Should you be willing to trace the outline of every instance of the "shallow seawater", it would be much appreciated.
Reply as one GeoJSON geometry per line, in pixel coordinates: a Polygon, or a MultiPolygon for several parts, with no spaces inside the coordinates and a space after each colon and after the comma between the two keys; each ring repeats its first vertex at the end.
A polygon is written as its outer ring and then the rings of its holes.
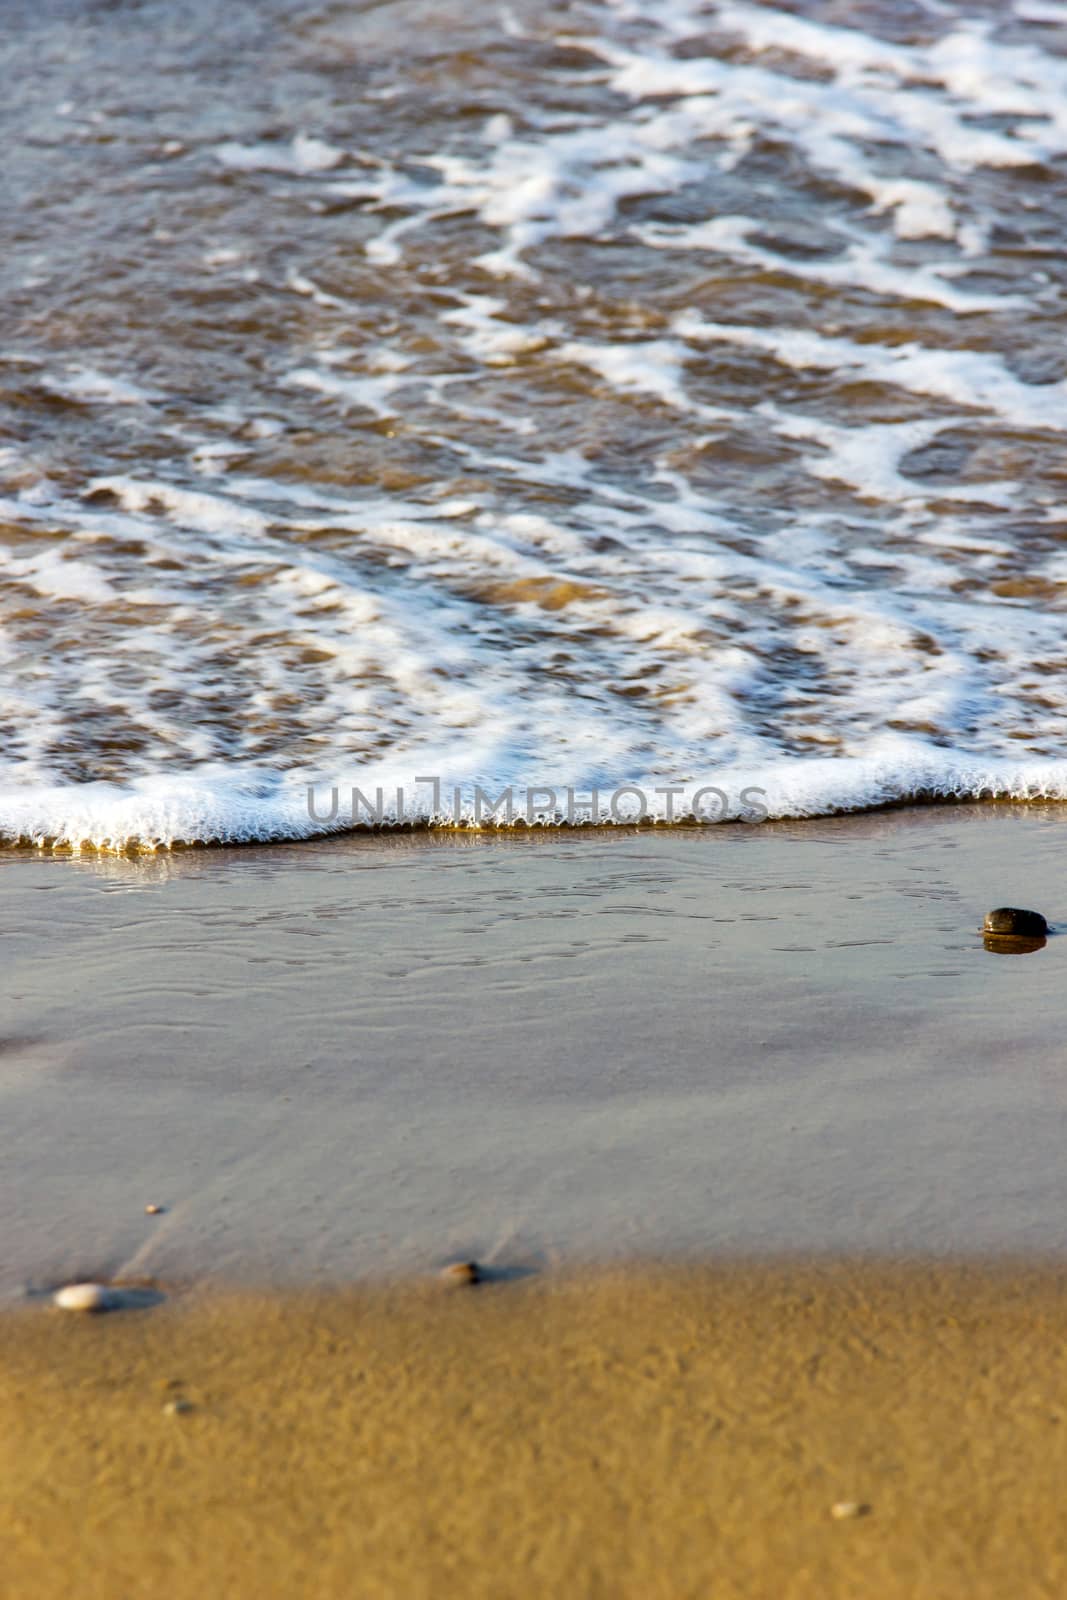
{"type": "Polygon", "coordinates": [[[537,815],[559,815],[563,792],[642,785],[653,813],[676,804],[651,790],[719,785],[733,815],[751,784],[772,816],[804,815],[923,794],[1067,794],[1064,510],[1067,5],[1038,0],[1001,4],[491,3],[201,3],[19,4],[0,39],[7,202],[0,357],[0,837],[121,843],[297,836],[336,824],[309,817],[307,786],[356,785],[407,815],[469,811],[473,785],[537,792],[537,815]]]}
{"type": "Polygon", "coordinates": [[[955,1256],[1064,1254],[1066,1081],[1063,1065],[1063,932],[1038,951],[1008,959],[982,948],[982,913],[1010,899],[1043,909],[1056,930],[1067,928],[1059,806],[948,808],[709,829],[354,838],[125,858],[0,852],[0,1095],[4,1133],[0,1303],[75,1280],[341,1281],[431,1269],[458,1258],[510,1270],[578,1262],[820,1253],[955,1256]]]}

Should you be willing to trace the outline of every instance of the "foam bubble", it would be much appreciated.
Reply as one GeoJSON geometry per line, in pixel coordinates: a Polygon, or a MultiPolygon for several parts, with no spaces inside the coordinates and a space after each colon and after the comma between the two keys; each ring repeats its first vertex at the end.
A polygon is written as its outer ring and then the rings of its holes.
{"type": "Polygon", "coordinates": [[[46,373],[41,375],[40,383],[48,392],[76,402],[92,405],[139,405],[157,398],[151,391],[127,379],[113,376],[89,367],[74,364],[61,373],[46,373]]]}
{"type": "Polygon", "coordinates": [[[286,144],[262,143],[246,145],[231,141],[219,145],[214,151],[215,159],[223,166],[235,171],[267,171],[300,176],[334,171],[345,159],[345,151],[300,131],[286,144]]]}

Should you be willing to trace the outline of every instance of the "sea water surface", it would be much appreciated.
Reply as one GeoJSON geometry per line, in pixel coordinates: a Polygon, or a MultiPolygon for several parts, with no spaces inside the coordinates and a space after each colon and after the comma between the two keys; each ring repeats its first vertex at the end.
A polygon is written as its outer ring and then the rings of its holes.
{"type": "Polygon", "coordinates": [[[343,824],[309,816],[308,786],[377,785],[429,816],[436,802],[414,779],[434,775],[467,816],[472,787],[602,789],[671,786],[761,787],[771,816],[807,815],[926,795],[1067,796],[1067,508],[1063,496],[1067,426],[1067,5],[1045,0],[867,0],[786,6],[689,0],[489,3],[142,0],[11,0],[2,22],[5,249],[0,257],[0,839],[116,845],[295,837],[343,824]]]}
{"type": "Polygon", "coordinates": [[[0,1216],[0,1306],[72,1281],[304,1283],[416,1273],[457,1258],[520,1271],[591,1262],[805,1255],[1065,1258],[1067,1100],[1060,938],[1027,955],[988,953],[978,932],[982,911],[1012,890],[1065,926],[1062,807],[1032,804],[898,809],[862,816],[682,829],[397,833],[241,848],[127,854],[6,852],[0,901],[0,1216]]]}

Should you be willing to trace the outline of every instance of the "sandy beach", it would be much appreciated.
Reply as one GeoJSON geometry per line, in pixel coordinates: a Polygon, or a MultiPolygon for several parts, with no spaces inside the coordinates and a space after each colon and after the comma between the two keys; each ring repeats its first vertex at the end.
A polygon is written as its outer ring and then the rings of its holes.
{"type": "Polygon", "coordinates": [[[1061,1492],[1067,1471],[1067,1279],[1063,1269],[909,1267],[867,1264],[633,1270],[451,1289],[437,1283],[333,1295],[182,1293],[152,1311],[80,1317],[45,1308],[0,1317],[1,1590],[12,1597],[210,1595],[420,1597],[622,1597],[668,1600],[711,1595],[748,1600],[1055,1600],[1067,1586],[1061,1492]]]}
{"type": "Polygon", "coordinates": [[[12,851],[0,863],[7,974],[0,1076],[5,1131],[0,1410],[4,1595],[183,1595],[741,1597],[751,1600],[971,1600],[1060,1596],[1067,1578],[1061,1511],[1067,1401],[1060,941],[1011,960],[986,951],[977,928],[987,906],[1014,898],[1064,920],[1055,889],[1063,822],[1057,809],[988,807],[686,833],[358,838],[287,849],[65,859],[12,851]],[[93,1317],[55,1308],[56,1286],[84,1278],[152,1287],[157,1304],[93,1317]],[[446,1288],[437,1269],[457,1255],[486,1263],[489,1282],[446,1288]]]}

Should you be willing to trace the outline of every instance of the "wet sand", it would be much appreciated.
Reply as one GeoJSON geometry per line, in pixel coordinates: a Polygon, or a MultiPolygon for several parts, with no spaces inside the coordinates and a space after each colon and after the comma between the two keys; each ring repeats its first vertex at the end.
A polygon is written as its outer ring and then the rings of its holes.
{"type": "Polygon", "coordinates": [[[2,1299],[75,1278],[135,1274],[246,1285],[332,1283],[423,1271],[456,1254],[516,1266],[793,1252],[952,1255],[1061,1251],[1067,1211],[1064,938],[1020,959],[987,954],[977,930],[991,905],[1023,903],[1067,927],[1061,808],[973,807],[679,833],[353,838],[285,848],[205,851],[135,860],[0,855],[0,1112],[4,1125],[2,1299]]]}
{"type": "Polygon", "coordinates": [[[640,1597],[776,1600],[1057,1600],[1067,1588],[1062,1512],[1067,1396],[1062,938],[1021,959],[988,954],[977,930],[989,906],[1016,901],[1066,926],[1060,809],[985,807],[688,833],[352,839],[286,849],[202,852],[143,860],[0,857],[5,988],[0,1029],[4,1243],[0,1282],[0,1593],[103,1596],[640,1597]],[[159,1304],[95,1316],[54,1309],[55,1286],[84,1277],[156,1284],[159,1304]],[[433,1270],[456,1255],[487,1261],[497,1278],[474,1289],[444,1287],[433,1270]]]}
{"type": "Polygon", "coordinates": [[[12,1596],[183,1596],[540,1597],[743,1597],[747,1600],[1032,1600],[1067,1593],[1062,1491],[1067,1477],[1067,1274],[1062,1270],[864,1265],[634,1270],[450,1289],[437,1283],[330,1295],[182,1294],[147,1312],[83,1316],[35,1306],[0,1317],[0,1455],[3,1592],[12,1596]],[[837,1521],[832,1506],[853,1501],[865,1514],[837,1521]]]}

